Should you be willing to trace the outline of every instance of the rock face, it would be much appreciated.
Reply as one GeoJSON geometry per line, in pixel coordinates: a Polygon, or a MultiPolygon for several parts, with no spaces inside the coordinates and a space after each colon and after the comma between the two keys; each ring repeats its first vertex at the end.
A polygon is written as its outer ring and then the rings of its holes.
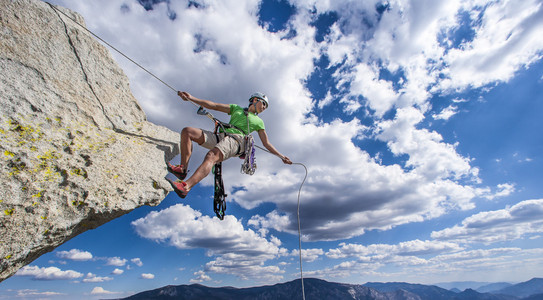
{"type": "MultiPolygon", "coordinates": [[[[146,121],[145,115],[130,91],[128,79],[114,61],[107,49],[71,21],[44,2],[36,0],[0,0],[0,140],[0,281],[14,274],[18,269],[86,230],[93,229],[142,205],[158,205],[171,189],[164,179],[166,175],[165,162],[178,154],[179,134],[146,121]]],[[[83,25],[82,17],[66,9],[57,7],[83,25]]]]}

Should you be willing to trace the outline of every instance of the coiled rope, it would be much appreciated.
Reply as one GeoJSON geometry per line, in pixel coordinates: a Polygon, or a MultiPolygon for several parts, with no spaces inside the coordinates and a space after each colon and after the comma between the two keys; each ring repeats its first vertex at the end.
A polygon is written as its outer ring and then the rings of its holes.
{"type": "MultiPolygon", "coordinates": [[[[177,90],[160,78],[148,70],[112,45],[90,30],[84,26],[79,23],[74,19],[50,3],[49,2],[45,2],[53,9],[61,14],[70,20],[84,30],[102,42],[121,55],[147,73],[156,79],[164,85],[173,91],[177,94],[177,90]]],[[[305,292],[303,279],[302,258],[301,230],[300,219],[300,197],[302,188],[305,182],[308,175],[308,171],[306,166],[302,163],[291,163],[294,165],[300,165],[304,167],[305,171],[305,175],[303,180],[298,190],[297,207],[298,238],[299,242],[299,255],[300,273],[302,292],[302,299],[305,300],[305,292]]],[[[275,155],[266,149],[257,145],[254,146],[262,150],[271,154],[275,155]]],[[[193,102],[188,101],[197,107],[201,107],[193,102]]]]}

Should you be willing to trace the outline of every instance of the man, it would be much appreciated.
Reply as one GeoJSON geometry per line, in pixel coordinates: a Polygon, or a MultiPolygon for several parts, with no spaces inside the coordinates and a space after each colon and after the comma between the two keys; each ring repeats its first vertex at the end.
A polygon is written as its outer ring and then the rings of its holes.
{"type": "Polygon", "coordinates": [[[232,127],[225,129],[226,133],[222,132],[215,135],[213,132],[196,128],[190,127],[183,128],[181,135],[181,165],[172,165],[168,163],[168,170],[181,180],[170,182],[174,190],[181,198],[185,198],[188,192],[199,182],[209,174],[216,163],[221,162],[229,158],[241,155],[245,145],[244,135],[256,131],[264,147],[274,154],[282,159],[283,163],[288,164],[292,164],[291,160],[287,157],[281,154],[270,142],[266,133],[263,120],[258,115],[268,107],[269,103],[267,96],[261,93],[254,93],[249,100],[249,105],[246,109],[234,104],[229,105],[201,99],[195,97],[186,92],[178,92],[178,94],[184,101],[190,101],[207,109],[214,110],[226,113],[231,116],[229,123],[232,127]],[[195,142],[204,147],[211,150],[206,155],[203,162],[189,179],[183,181],[187,175],[187,168],[192,152],[192,142],[195,142]]]}

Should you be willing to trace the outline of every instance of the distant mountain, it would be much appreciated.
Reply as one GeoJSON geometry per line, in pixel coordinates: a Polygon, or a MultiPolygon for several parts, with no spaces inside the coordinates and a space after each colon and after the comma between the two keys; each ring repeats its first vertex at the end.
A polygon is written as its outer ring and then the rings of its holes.
{"type": "Polygon", "coordinates": [[[487,282],[465,281],[454,281],[456,282],[451,282],[437,283],[433,285],[449,290],[458,289],[456,290],[463,291],[469,289],[479,290],[480,287],[488,285],[493,283],[487,282]]]}
{"type": "Polygon", "coordinates": [[[382,283],[376,282],[369,282],[363,285],[369,287],[381,292],[393,292],[397,290],[403,290],[408,291],[417,295],[423,300],[426,299],[451,299],[458,294],[457,293],[435,286],[424,285],[418,284],[413,284],[401,282],[382,283]]]}
{"type": "MultiPolygon", "coordinates": [[[[220,300],[224,299],[247,300],[265,300],[263,299],[283,300],[302,299],[301,283],[299,279],[290,282],[268,286],[240,289],[231,287],[213,288],[195,284],[191,285],[169,286],[149,291],[143,292],[137,294],[123,299],[136,300],[144,299],[163,300],[173,299],[180,300],[192,300],[209,299],[220,300]]],[[[332,300],[343,299],[378,300],[421,300],[418,297],[407,292],[391,293],[390,295],[384,294],[370,288],[359,285],[354,285],[328,282],[323,280],[309,278],[304,280],[305,293],[306,299],[332,300]]]]}
{"type": "Polygon", "coordinates": [[[531,280],[504,288],[497,291],[493,291],[494,294],[500,294],[511,295],[519,297],[526,297],[531,296],[537,294],[543,294],[543,278],[533,278],[531,280]]]}
{"type": "MultiPolygon", "coordinates": [[[[472,289],[467,289],[459,293],[435,286],[397,282],[387,283],[367,283],[363,285],[357,285],[328,282],[320,279],[304,278],[305,293],[306,299],[332,300],[350,299],[361,300],[529,300],[543,299],[538,297],[543,295],[536,295],[526,299],[526,297],[539,293],[538,291],[543,285],[543,280],[537,278],[524,283],[518,284],[499,291],[501,294],[481,293],[472,289]],[[506,289],[506,293],[501,292],[506,289]]],[[[170,299],[183,300],[192,300],[209,299],[220,300],[224,299],[247,300],[290,300],[302,298],[301,283],[299,279],[289,282],[274,285],[249,288],[240,288],[226,287],[214,288],[196,284],[190,285],[168,286],[153,290],[142,292],[123,299],[138,300],[142,299],[157,300],[166,300],[170,299]]]]}
{"type": "Polygon", "coordinates": [[[493,283],[484,285],[477,288],[475,290],[481,293],[485,293],[487,292],[491,293],[511,286],[514,284],[503,282],[499,282],[497,283],[493,283]]]}
{"type": "Polygon", "coordinates": [[[543,300],[543,294],[535,294],[537,295],[533,295],[525,298],[522,298],[522,300],[543,300]]]}
{"type": "Polygon", "coordinates": [[[498,295],[487,293],[480,293],[472,289],[467,289],[460,293],[442,288],[437,286],[405,283],[399,282],[393,282],[391,283],[366,283],[364,286],[373,288],[381,292],[389,292],[400,290],[407,291],[420,297],[421,300],[516,300],[519,298],[508,295],[498,295]]]}

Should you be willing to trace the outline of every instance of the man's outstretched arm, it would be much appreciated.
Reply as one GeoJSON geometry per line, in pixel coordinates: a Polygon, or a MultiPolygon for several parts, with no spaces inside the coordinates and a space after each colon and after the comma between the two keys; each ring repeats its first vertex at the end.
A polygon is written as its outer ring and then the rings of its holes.
{"type": "Polygon", "coordinates": [[[277,156],[282,159],[282,161],[286,164],[292,164],[292,161],[287,157],[281,154],[269,141],[266,131],[263,129],[259,130],[258,129],[258,134],[261,141],[264,147],[273,154],[277,156]]]}
{"type": "Polygon", "coordinates": [[[207,109],[215,110],[218,111],[226,113],[230,113],[230,107],[228,104],[218,103],[213,101],[201,99],[198,98],[193,96],[187,92],[183,92],[179,91],[178,94],[182,99],[186,101],[190,101],[207,109]]]}

